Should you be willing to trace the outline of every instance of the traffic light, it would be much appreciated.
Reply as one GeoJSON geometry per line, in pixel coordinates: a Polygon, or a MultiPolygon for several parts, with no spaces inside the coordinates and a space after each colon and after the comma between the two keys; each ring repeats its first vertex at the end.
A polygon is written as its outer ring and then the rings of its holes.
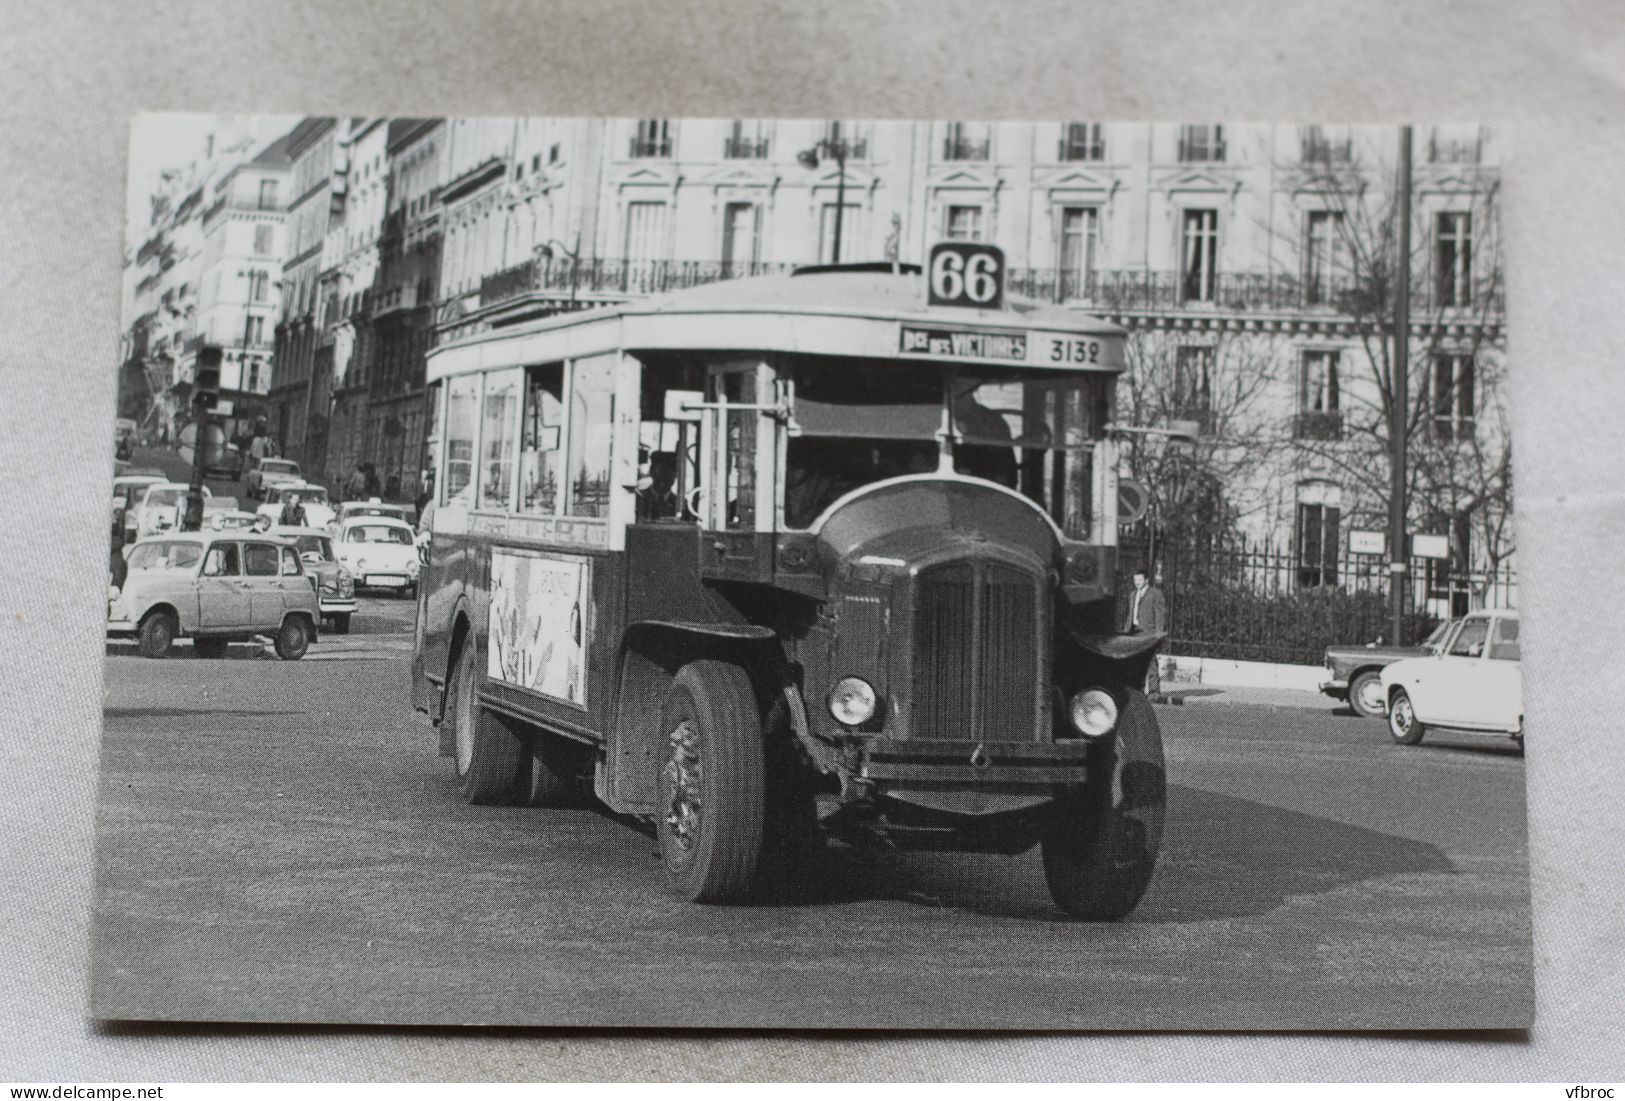
{"type": "Polygon", "coordinates": [[[219,397],[223,351],[219,345],[205,345],[199,349],[197,354],[194,385],[194,400],[201,408],[208,409],[216,408],[219,397]]]}

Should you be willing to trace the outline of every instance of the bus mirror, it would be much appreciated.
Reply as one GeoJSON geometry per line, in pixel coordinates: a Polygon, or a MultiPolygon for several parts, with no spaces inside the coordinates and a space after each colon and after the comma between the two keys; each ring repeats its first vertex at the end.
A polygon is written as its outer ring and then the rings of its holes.
{"type": "Polygon", "coordinates": [[[701,420],[701,413],[699,409],[690,407],[703,403],[704,397],[702,391],[668,390],[665,395],[663,418],[668,421],[686,421],[697,422],[701,420]]]}

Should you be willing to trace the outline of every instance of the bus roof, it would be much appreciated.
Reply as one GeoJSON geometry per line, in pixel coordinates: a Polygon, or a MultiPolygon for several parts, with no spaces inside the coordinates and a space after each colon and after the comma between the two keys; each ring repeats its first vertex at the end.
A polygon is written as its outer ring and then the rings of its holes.
{"type": "Polygon", "coordinates": [[[429,354],[429,381],[473,371],[550,362],[613,351],[668,350],[756,351],[1072,370],[1121,372],[1123,329],[1100,318],[1071,309],[1006,294],[1003,310],[927,306],[924,276],[916,273],[825,269],[792,274],[727,280],[625,303],[544,318],[447,343],[429,354]],[[1082,340],[1085,346],[1080,357],[1067,346],[1082,340]]]}

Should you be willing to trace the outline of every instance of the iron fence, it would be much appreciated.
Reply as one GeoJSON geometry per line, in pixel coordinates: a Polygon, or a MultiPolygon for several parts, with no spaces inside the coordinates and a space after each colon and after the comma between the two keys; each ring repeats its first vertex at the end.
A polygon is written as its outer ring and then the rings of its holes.
{"type": "Polygon", "coordinates": [[[480,289],[480,305],[484,307],[532,293],[552,294],[589,293],[637,296],[667,292],[731,279],[787,273],[795,264],[733,261],[606,260],[597,258],[574,261],[564,256],[545,259],[536,258],[482,278],[480,289]]]}
{"type": "MultiPolygon", "coordinates": [[[[1384,556],[1348,553],[1308,563],[1288,549],[1167,544],[1152,545],[1137,539],[1119,544],[1118,622],[1126,621],[1132,573],[1155,559],[1153,573],[1169,604],[1169,637],[1163,652],[1182,656],[1319,665],[1328,646],[1394,641],[1389,600],[1390,570],[1384,556]]],[[[1414,558],[1406,575],[1402,643],[1415,644],[1440,621],[1482,607],[1512,608],[1517,606],[1517,576],[1514,566],[1504,562],[1491,569],[1465,570],[1443,560],[1414,558]]]]}

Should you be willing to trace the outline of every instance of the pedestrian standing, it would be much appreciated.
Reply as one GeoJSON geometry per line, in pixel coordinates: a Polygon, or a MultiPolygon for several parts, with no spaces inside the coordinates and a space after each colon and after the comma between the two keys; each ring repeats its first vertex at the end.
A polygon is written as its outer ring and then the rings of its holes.
{"type": "Polygon", "coordinates": [[[296,493],[290,493],[279,517],[279,523],[284,526],[304,527],[307,522],[305,512],[300,502],[300,495],[296,493]]]}
{"type": "MultiPolygon", "coordinates": [[[[1141,570],[1133,574],[1134,586],[1124,627],[1126,633],[1166,635],[1168,627],[1168,608],[1165,596],[1159,589],[1151,585],[1147,571],[1141,570]]],[[[1147,668],[1144,690],[1148,697],[1160,697],[1160,669],[1154,653],[1147,668]]]]}

